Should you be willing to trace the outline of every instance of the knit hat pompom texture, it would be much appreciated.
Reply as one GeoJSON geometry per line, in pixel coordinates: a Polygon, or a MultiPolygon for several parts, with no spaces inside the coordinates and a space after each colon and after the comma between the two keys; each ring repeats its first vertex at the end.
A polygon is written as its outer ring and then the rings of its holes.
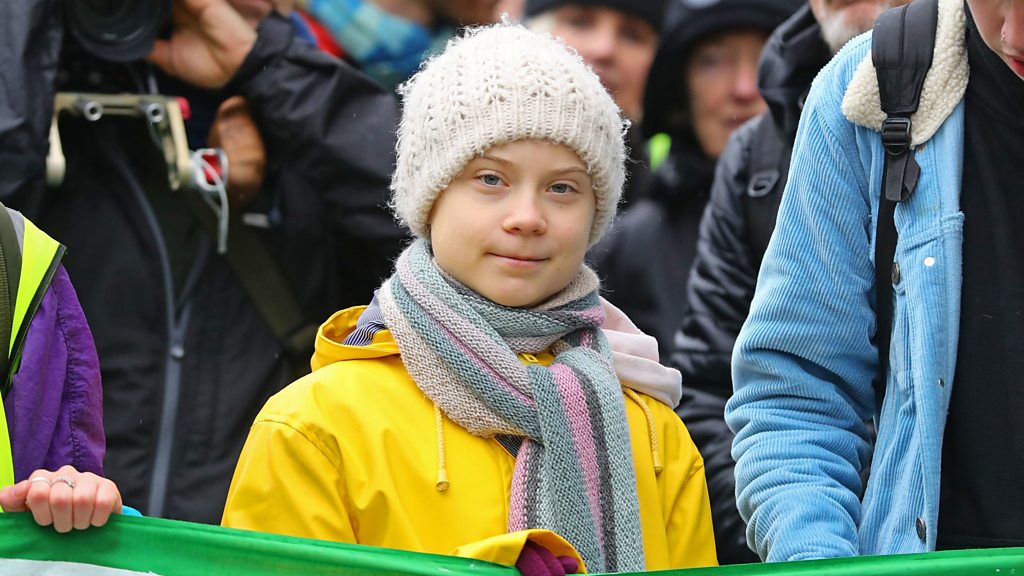
{"type": "Polygon", "coordinates": [[[398,132],[396,168],[391,181],[391,205],[400,220],[417,236],[429,238],[428,217],[438,196],[472,159],[494,146],[525,139],[545,140],[571,148],[585,164],[596,196],[596,213],[590,236],[591,245],[601,238],[614,216],[624,183],[625,133],[629,125],[604,87],[579,55],[551,36],[532,32],[519,25],[509,22],[468,30],[464,37],[451,40],[444,52],[425,63],[419,72],[398,89],[403,98],[403,113],[398,132]]]}

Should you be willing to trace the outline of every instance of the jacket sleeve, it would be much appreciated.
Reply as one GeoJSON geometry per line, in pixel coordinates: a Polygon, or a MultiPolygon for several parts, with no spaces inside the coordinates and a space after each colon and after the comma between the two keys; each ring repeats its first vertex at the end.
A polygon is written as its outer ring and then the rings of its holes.
{"type": "Polygon", "coordinates": [[[673,569],[714,566],[718,565],[712,517],[705,474],[705,463],[694,445],[687,428],[666,406],[653,402],[649,404],[659,420],[663,421],[663,468],[656,478],[661,488],[664,526],[669,552],[669,567],[673,569]]]}
{"type": "Polygon", "coordinates": [[[734,436],[724,420],[724,410],[726,398],[700,390],[683,386],[683,399],[675,411],[685,423],[694,443],[703,457],[718,560],[721,565],[758,562],[759,558],[747,545],[746,526],[736,507],[734,468],[735,464],[731,454],[732,441],[734,436]]]}
{"type": "Polygon", "coordinates": [[[344,501],[346,492],[343,472],[337,469],[315,436],[304,433],[302,425],[283,415],[260,415],[253,425],[239,458],[228,494],[222,519],[222,526],[302,537],[358,544],[344,501]]]}
{"type": "Polygon", "coordinates": [[[62,0],[24,0],[0,3],[0,22],[4,22],[4,33],[0,38],[0,85],[4,87],[0,92],[0,166],[5,167],[0,173],[0,200],[8,204],[19,204],[43,191],[49,130],[54,104],[54,86],[63,30],[61,14],[62,0]]]}
{"type": "Polygon", "coordinates": [[[873,377],[877,374],[878,356],[872,338],[876,328],[873,299],[874,275],[870,238],[872,222],[868,175],[859,154],[856,128],[841,116],[840,105],[853,57],[865,54],[863,43],[858,51],[844,50],[817,78],[806,103],[794,147],[793,160],[775,231],[765,256],[748,320],[738,336],[733,362],[734,394],[726,408],[727,423],[737,433],[733,446],[739,510],[748,523],[751,540],[762,559],[779,561],[848,556],[858,554],[857,527],[860,521],[861,472],[868,463],[871,445],[865,423],[874,413],[873,377]]]}
{"type": "Polygon", "coordinates": [[[395,134],[399,116],[397,100],[394,95],[346,63],[295,37],[292,23],[273,13],[261,22],[256,43],[239,70],[226,88],[227,93],[240,93],[245,97],[266,145],[269,169],[287,168],[288,176],[299,180],[281,183],[285,189],[299,186],[316,191],[325,205],[332,231],[351,241],[340,245],[342,250],[354,239],[359,241],[359,251],[372,253],[377,259],[361,254],[363,260],[385,262],[386,274],[406,235],[386,208],[390,178],[395,159],[395,134]]]}
{"type": "Polygon", "coordinates": [[[105,446],[103,423],[102,392],[98,358],[91,332],[67,273],[63,266],[59,266],[33,318],[26,336],[20,365],[5,403],[11,440],[16,480],[26,479],[36,468],[55,470],[64,465],[71,465],[80,470],[102,475],[105,446]]]}
{"type": "Polygon", "coordinates": [[[575,559],[581,568],[577,573],[586,573],[585,565],[578,553],[565,539],[550,530],[538,529],[528,529],[494,536],[483,540],[463,545],[452,551],[450,555],[486,561],[507,566],[515,566],[525,544],[530,541],[543,547],[550,551],[556,556],[569,556],[575,559]]]}
{"type": "Polygon", "coordinates": [[[687,304],[680,330],[674,336],[668,363],[680,370],[687,386],[727,397],[732,393],[730,360],[735,339],[747,315],[758,272],[749,254],[743,200],[749,179],[750,140],[755,124],[749,121],[734,133],[718,162],[708,204],[701,219],[695,259],[690,272],[686,296],[687,304]]]}

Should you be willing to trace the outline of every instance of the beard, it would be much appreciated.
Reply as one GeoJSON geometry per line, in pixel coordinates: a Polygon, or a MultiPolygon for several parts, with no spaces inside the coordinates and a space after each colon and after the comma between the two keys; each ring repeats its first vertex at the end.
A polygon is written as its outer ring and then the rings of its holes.
{"type": "Polygon", "coordinates": [[[887,9],[907,3],[910,0],[862,1],[835,7],[832,0],[822,0],[823,3],[812,2],[812,8],[821,29],[822,36],[833,54],[837,52],[851,39],[871,29],[878,14],[887,9]]]}

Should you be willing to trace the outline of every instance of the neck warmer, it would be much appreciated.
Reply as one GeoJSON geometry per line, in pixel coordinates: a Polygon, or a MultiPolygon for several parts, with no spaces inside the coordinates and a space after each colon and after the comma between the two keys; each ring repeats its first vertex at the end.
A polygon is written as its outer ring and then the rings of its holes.
{"type": "Polygon", "coordinates": [[[524,437],[513,472],[508,529],[547,528],[566,538],[579,552],[590,572],[639,571],[645,569],[629,431],[621,387],[613,368],[610,346],[599,328],[604,319],[596,275],[585,265],[570,285],[538,307],[527,309],[508,308],[486,299],[444,274],[436,265],[427,240],[414,242],[398,259],[395,273],[379,290],[380,307],[388,327],[399,346],[402,360],[414,382],[449,418],[473,434],[487,439],[504,433],[524,437]],[[546,350],[556,356],[550,366],[522,363],[516,353],[536,354],[546,350]]]}
{"type": "Polygon", "coordinates": [[[428,53],[441,51],[454,32],[449,26],[430,30],[414,22],[392,14],[365,0],[309,0],[307,10],[327,29],[349,57],[353,59],[362,71],[388,89],[393,89],[415,72],[428,53]]]}

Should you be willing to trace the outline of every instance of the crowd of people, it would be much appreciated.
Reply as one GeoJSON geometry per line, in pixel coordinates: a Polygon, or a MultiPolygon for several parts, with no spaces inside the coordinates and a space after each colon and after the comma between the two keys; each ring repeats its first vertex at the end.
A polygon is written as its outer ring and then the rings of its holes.
{"type": "Polygon", "coordinates": [[[1016,380],[1024,374],[1024,263],[1015,229],[1024,127],[1012,110],[1024,93],[1024,4],[1018,0],[173,0],[169,26],[143,62],[95,62],[96,72],[72,78],[60,64],[77,53],[60,17],[63,0],[30,0],[37,10],[0,6],[0,21],[23,20],[4,43],[0,120],[0,340],[10,351],[0,366],[0,506],[63,532],[101,525],[120,512],[421,552],[462,555],[517,567],[526,576],[628,571],[1024,545],[1024,514],[1017,514],[1016,380]],[[184,99],[187,148],[224,151],[227,247],[206,204],[168,182],[165,151],[139,118],[53,112],[55,92],[122,92],[125,88],[184,99]],[[68,165],[61,184],[44,182],[51,117],[68,165]]]}

